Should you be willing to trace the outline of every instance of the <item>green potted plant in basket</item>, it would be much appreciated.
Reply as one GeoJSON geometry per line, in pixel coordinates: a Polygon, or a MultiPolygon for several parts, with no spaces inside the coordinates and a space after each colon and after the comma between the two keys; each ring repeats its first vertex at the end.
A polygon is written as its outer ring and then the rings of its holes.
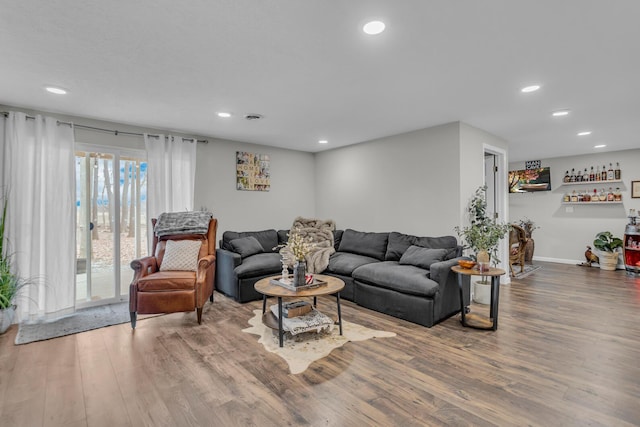
{"type": "Polygon", "coordinates": [[[620,238],[616,237],[609,231],[605,231],[597,234],[593,243],[595,247],[600,251],[599,257],[600,261],[600,268],[604,270],[615,270],[618,262],[618,257],[619,251],[616,249],[623,247],[623,242],[620,238]]]}
{"type": "MultiPolygon", "coordinates": [[[[486,186],[482,186],[477,189],[470,201],[467,209],[470,225],[463,227],[456,226],[455,229],[462,241],[464,246],[472,251],[471,257],[475,259],[478,264],[480,276],[484,268],[488,268],[490,261],[493,265],[497,265],[500,261],[498,257],[498,248],[500,240],[503,239],[510,229],[508,224],[498,222],[493,218],[489,217],[486,212],[487,207],[486,200],[486,186]]],[[[483,276],[481,281],[475,284],[479,286],[474,286],[474,301],[481,303],[488,304],[489,286],[488,280],[483,276]]]]}

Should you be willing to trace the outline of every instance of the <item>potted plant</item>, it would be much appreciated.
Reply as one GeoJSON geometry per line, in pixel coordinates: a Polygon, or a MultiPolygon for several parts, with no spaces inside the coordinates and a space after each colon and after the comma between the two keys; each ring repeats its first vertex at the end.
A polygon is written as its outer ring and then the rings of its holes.
{"type": "Polygon", "coordinates": [[[600,262],[600,268],[604,270],[615,270],[618,262],[618,253],[617,249],[623,247],[623,242],[619,237],[614,237],[612,233],[608,231],[597,233],[593,244],[600,252],[599,256],[600,262]]]}
{"type": "MultiPolygon", "coordinates": [[[[480,276],[484,268],[488,268],[490,262],[496,265],[500,262],[498,255],[498,246],[501,239],[503,239],[510,229],[508,224],[498,222],[493,218],[489,217],[486,212],[487,207],[486,200],[486,186],[481,186],[475,192],[468,205],[467,209],[470,225],[463,227],[456,226],[455,229],[461,239],[462,239],[464,246],[472,251],[471,257],[477,260],[480,276]]],[[[474,301],[484,304],[488,304],[490,299],[489,282],[483,275],[482,280],[474,283],[474,301]]]]}
{"type": "Polygon", "coordinates": [[[13,269],[11,257],[8,253],[8,246],[5,239],[5,229],[7,209],[7,198],[5,194],[2,198],[3,204],[0,219],[0,334],[3,334],[13,322],[16,307],[15,303],[15,299],[21,288],[29,284],[30,282],[20,277],[13,269]]]}

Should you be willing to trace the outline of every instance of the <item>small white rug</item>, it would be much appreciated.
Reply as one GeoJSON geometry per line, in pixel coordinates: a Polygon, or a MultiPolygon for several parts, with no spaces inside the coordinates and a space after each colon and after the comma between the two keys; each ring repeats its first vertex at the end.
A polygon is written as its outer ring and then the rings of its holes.
{"type": "Polygon", "coordinates": [[[292,374],[298,374],[304,372],[313,362],[329,355],[333,349],[338,348],[350,341],[362,341],[378,337],[394,337],[396,333],[370,329],[360,325],[343,320],[343,335],[339,335],[339,327],[335,325],[330,333],[322,333],[308,332],[295,337],[285,336],[284,345],[280,349],[277,332],[266,326],[262,323],[262,310],[254,310],[254,317],[249,320],[250,327],[242,331],[260,336],[258,342],[263,344],[266,350],[276,354],[286,361],[292,374]]]}

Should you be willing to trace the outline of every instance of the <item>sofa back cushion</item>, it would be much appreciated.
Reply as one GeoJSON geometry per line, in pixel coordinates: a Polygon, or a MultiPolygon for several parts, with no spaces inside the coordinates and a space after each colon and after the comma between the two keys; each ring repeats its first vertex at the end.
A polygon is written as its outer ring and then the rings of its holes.
{"type": "Polygon", "coordinates": [[[244,232],[226,231],[223,233],[223,237],[221,243],[221,248],[230,251],[234,251],[230,243],[232,240],[240,238],[252,236],[256,238],[263,248],[265,252],[277,252],[277,250],[272,249],[278,245],[278,235],[275,229],[268,229],[270,230],[244,232]]]}
{"type": "Polygon", "coordinates": [[[380,260],[384,260],[387,247],[389,233],[360,232],[350,229],[348,229],[343,232],[338,251],[341,252],[347,252],[371,257],[380,260]]]}
{"type": "Polygon", "coordinates": [[[389,235],[388,245],[384,259],[388,261],[399,261],[402,256],[410,246],[419,246],[424,248],[439,249],[448,249],[448,253],[445,259],[450,259],[458,256],[459,247],[457,240],[454,236],[430,237],[419,237],[395,232],[391,232],[389,235]]]}
{"type": "Polygon", "coordinates": [[[338,251],[344,230],[335,230],[333,231],[334,239],[334,248],[337,252],[338,251]]]}
{"type": "Polygon", "coordinates": [[[278,241],[278,245],[286,245],[288,241],[289,235],[289,231],[291,230],[278,230],[277,233],[278,241]]]}
{"type": "Polygon", "coordinates": [[[431,264],[443,261],[448,254],[449,250],[444,248],[439,249],[427,248],[411,245],[404,253],[398,262],[400,265],[413,265],[413,266],[425,269],[430,269],[431,264]]]}

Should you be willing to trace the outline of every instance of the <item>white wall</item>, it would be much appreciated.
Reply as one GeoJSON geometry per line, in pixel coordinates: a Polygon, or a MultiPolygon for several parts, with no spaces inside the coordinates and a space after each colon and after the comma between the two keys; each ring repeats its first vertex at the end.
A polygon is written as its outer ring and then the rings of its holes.
{"type": "Polygon", "coordinates": [[[245,143],[214,139],[209,139],[209,144],[198,146],[197,159],[197,172],[195,194],[195,208],[204,206],[214,213],[219,222],[218,237],[226,230],[243,231],[270,229],[289,229],[297,216],[314,217],[316,209],[314,190],[315,171],[313,154],[245,143]],[[235,167],[236,151],[246,151],[270,155],[271,187],[270,192],[242,191],[236,190],[235,167]]]}
{"type": "Polygon", "coordinates": [[[459,219],[459,123],[451,123],[426,129],[388,137],[316,154],[316,211],[318,217],[334,219],[338,228],[351,228],[364,231],[393,231],[426,236],[452,235],[459,219]]]}
{"type": "MultiPolygon", "coordinates": [[[[630,193],[631,180],[640,180],[640,149],[623,151],[547,159],[542,159],[542,166],[551,168],[552,191],[533,193],[509,194],[510,220],[515,221],[527,216],[541,228],[534,231],[533,236],[535,243],[534,259],[570,263],[583,262],[586,246],[592,244],[596,234],[601,231],[611,231],[617,237],[623,237],[627,217],[630,207],[640,211],[640,199],[632,199],[630,193]],[[574,189],[591,190],[611,187],[605,183],[597,183],[570,187],[560,186],[566,170],[587,168],[605,165],[609,168],[609,162],[614,165],[620,161],[623,183],[615,184],[614,188],[619,185],[623,195],[623,204],[605,205],[574,205],[566,206],[561,204],[563,194],[574,189]]],[[[523,162],[509,164],[512,170],[525,168],[523,162]]]]}

